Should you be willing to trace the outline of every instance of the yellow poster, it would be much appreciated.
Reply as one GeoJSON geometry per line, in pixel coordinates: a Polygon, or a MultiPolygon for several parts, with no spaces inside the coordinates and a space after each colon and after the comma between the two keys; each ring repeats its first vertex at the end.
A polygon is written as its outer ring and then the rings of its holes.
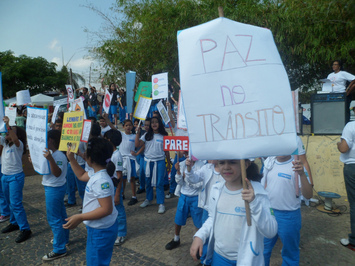
{"type": "Polygon", "coordinates": [[[62,130],[61,138],[59,148],[60,151],[67,151],[70,146],[71,151],[75,153],[79,150],[78,149],[82,132],[83,123],[84,119],[84,113],[82,112],[68,112],[64,114],[62,130]]]}

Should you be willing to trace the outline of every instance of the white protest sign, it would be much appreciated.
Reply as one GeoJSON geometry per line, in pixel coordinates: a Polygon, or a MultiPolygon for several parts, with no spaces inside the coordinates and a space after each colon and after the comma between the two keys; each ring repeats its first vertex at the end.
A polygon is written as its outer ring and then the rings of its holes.
{"type": "Polygon", "coordinates": [[[4,113],[4,106],[2,90],[2,74],[0,71],[0,133],[7,132],[6,126],[4,122],[3,123],[3,118],[5,114],[4,113]]]}
{"type": "Polygon", "coordinates": [[[160,100],[157,105],[157,108],[163,120],[164,124],[168,124],[170,121],[170,119],[166,109],[162,102],[162,100],[160,100]]]}
{"type": "Polygon", "coordinates": [[[65,85],[67,91],[68,97],[67,101],[68,103],[73,102],[74,102],[74,93],[71,85],[65,85]]]}
{"type": "Polygon", "coordinates": [[[83,97],[78,97],[80,98],[75,99],[73,103],[71,103],[71,109],[72,111],[81,112],[81,111],[84,112],[84,119],[87,119],[85,110],[83,101],[83,97]]]}
{"type": "Polygon", "coordinates": [[[333,90],[333,88],[331,80],[327,79],[323,79],[319,80],[323,83],[322,86],[322,91],[325,92],[332,92],[333,90]]]}
{"type": "Polygon", "coordinates": [[[31,99],[29,90],[22,90],[17,92],[16,93],[16,104],[19,105],[31,104],[31,99]]]}
{"type": "Polygon", "coordinates": [[[150,106],[152,101],[152,98],[150,98],[140,95],[134,111],[133,117],[134,117],[141,120],[145,120],[147,115],[149,111],[150,106]]]}
{"type": "Polygon", "coordinates": [[[109,112],[109,110],[112,98],[112,94],[109,93],[108,89],[105,90],[105,95],[103,103],[103,108],[104,112],[108,114],[109,112]]]}
{"type": "Polygon", "coordinates": [[[31,107],[27,107],[27,118],[26,129],[28,145],[30,153],[32,163],[35,171],[42,175],[49,174],[50,172],[49,163],[47,159],[43,156],[43,151],[48,148],[47,139],[47,127],[48,111],[47,109],[43,109],[31,107]]]}
{"type": "Polygon", "coordinates": [[[6,115],[9,119],[9,125],[12,126],[16,126],[15,119],[16,121],[17,111],[17,107],[6,107],[5,110],[5,117],[6,115]]]}
{"type": "Polygon", "coordinates": [[[281,155],[291,154],[297,147],[291,92],[288,78],[275,44],[270,30],[236,22],[225,18],[219,18],[209,22],[178,32],[178,42],[181,88],[183,93],[185,110],[192,153],[199,159],[244,159],[258,156],[281,155]]]}
{"type": "Polygon", "coordinates": [[[157,75],[152,75],[152,96],[153,100],[158,99],[164,99],[168,98],[168,74],[166,71],[165,73],[155,74],[157,75]]]}
{"type": "Polygon", "coordinates": [[[178,129],[182,129],[187,130],[187,127],[185,113],[183,104],[182,93],[180,89],[179,94],[178,110],[177,119],[177,127],[178,129]]]}
{"type": "Polygon", "coordinates": [[[90,120],[84,120],[83,125],[82,133],[80,141],[87,143],[89,139],[90,134],[92,125],[92,121],[90,120]]]}

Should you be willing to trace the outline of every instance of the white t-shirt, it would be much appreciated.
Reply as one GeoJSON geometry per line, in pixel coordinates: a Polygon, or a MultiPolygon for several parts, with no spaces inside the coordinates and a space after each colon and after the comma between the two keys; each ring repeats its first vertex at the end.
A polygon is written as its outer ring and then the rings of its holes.
{"type": "Polygon", "coordinates": [[[206,202],[205,206],[207,206],[207,211],[208,209],[210,198],[210,192],[213,185],[220,182],[225,182],[225,181],[221,175],[221,174],[213,170],[213,172],[212,176],[207,185],[205,189],[206,189],[206,202]]]}
{"type": "Polygon", "coordinates": [[[105,133],[111,129],[111,127],[107,125],[105,128],[101,128],[101,134],[103,137],[105,133]]]}
{"type": "Polygon", "coordinates": [[[302,141],[300,137],[298,135],[297,137],[297,143],[298,151],[298,155],[302,155],[306,154],[306,152],[302,141]]]}
{"type": "Polygon", "coordinates": [[[122,134],[122,141],[119,147],[119,150],[123,158],[124,157],[130,157],[128,158],[133,159],[136,157],[131,154],[131,151],[135,151],[135,139],[136,135],[134,134],[127,135],[125,132],[121,132],[122,134]]]}
{"type": "Polygon", "coordinates": [[[87,184],[85,189],[85,193],[83,205],[83,213],[90,212],[100,207],[99,203],[98,198],[105,198],[110,196],[112,199],[112,203],[113,209],[112,213],[102,218],[95,220],[85,220],[84,223],[88,226],[93,228],[102,229],[108,228],[114,224],[118,214],[114,204],[114,195],[115,189],[111,179],[107,173],[105,169],[94,173],[94,171],[87,172],[90,178],[87,184]]]}
{"type": "Polygon", "coordinates": [[[147,133],[145,133],[140,139],[145,143],[145,147],[144,154],[145,158],[156,161],[163,160],[165,159],[165,153],[163,149],[164,147],[163,135],[159,134],[154,134],[152,140],[148,141],[145,138],[147,133]]]}
{"type": "Polygon", "coordinates": [[[217,253],[226,258],[230,260],[238,260],[238,251],[240,239],[242,225],[246,215],[245,204],[241,196],[242,189],[235,191],[230,191],[224,186],[221,194],[217,204],[216,217],[216,221],[214,225],[214,232],[215,244],[214,248],[217,253]]]}
{"type": "Polygon", "coordinates": [[[340,156],[340,161],[344,163],[345,164],[355,164],[355,121],[347,123],[343,130],[341,138],[345,140],[349,148],[349,150],[345,153],[341,153],[340,156]]]}
{"type": "Polygon", "coordinates": [[[43,175],[42,184],[44,186],[54,187],[58,187],[62,186],[66,183],[67,165],[67,158],[61,151],[57,150],[52,154],[52,156],[55,161],[57,165],[61,170],[61,175],[58,177],[54,176],[51,172],[49,175],[43,175]]]}
{"type": "Polygon", "coordinates": [[[2,168],[1,169],[2,174],[7,175],[12,175],[17,174],[23,172],[22,163],[23,148],[23,143],[19,139],[20,144],[17,148],[15,144],[11,144],[11,148],[8,144],[4,143],[1,159],[2,168]]]}
{"type": "MultiPolygon", "coordinates": [[[[268,195],[272,208],[278,210],[293,211],[299,209],[301,204],[301,197],[296,198],[295,177],[295,173],[292,167],[293,166],[292,162],[294,159],[292,155],[289,160],[285,162],[278,162],[275,158],[275,162],[271,170],[268,171],[266,179],[266,188],[265,189],[268,193],[268,195]]],[[[299,175],[298,179],[299,188],[301,188],[301,183],[299,175]]],[[[265,184],[265,177],[263,177],[262,184],[265,184]]],[[[301,193],[301,189],[299,189],[300,195],[301,193]]],[[[307,177],[306,170],[305,172],[307,177]]]]}
{"type": "Polygon", "coordinates": [[[123,159],[121,154],[119,150],[117,148],[113,153],[111,157],[111,160],[114,164],[116,169],[115,172],[119,171],[123,171],[123,159]]]}
{"type": "Polygon", "coordinates": [[[337,73],[334,72],[329,74],[327,78],[328,79],[332,82],[332,91],[338,93],[340,93],[345,92],[346,88],[345,86],[347,81],[351,82],[351,81],[355,79],[355,76],[345,71],[340,71],[337,73]]]}

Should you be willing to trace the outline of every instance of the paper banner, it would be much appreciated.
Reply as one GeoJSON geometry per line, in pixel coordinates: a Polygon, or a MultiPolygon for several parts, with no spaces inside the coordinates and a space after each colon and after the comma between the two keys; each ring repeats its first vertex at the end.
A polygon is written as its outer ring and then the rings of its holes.
{"type": "Polygon", "coordinates": [[[135,84],[136,72],[132,71],[131,71],[127,73],[126,74],[126,99],[127,113],[129,114],[133,112],[133,106],[134,88],[135,84]]]}
{"type": "Polygon", "coordinates": [[[133,116],[134,117],[141,120],[145,120],[147,115],[148,114],[152,99],[153,98],[143,97],[145,96],[140,96],[136,105],[135,110],[133,116]]]}
{"type": "Polygon", "coordinates": [[[164,73],[157,74],[152,76],[152,96],[153,100],[158,99],[167,99],[168,97],[168,73],[166,72],[164,73]]]}
{"type": "Polygon", "coordinates": [[[71,110],[77,112],[84,112],[84,119],[87,119],[85,110],[83,101],[84,97],[80,96],[82,97],[80,97],[76,99],[75,99],[73,103],[71,103],[71,110]]]}
{"type": "Polygon", "coordinates": [[[185,113],[183,104],[182,93],[180,89],[179,94],[178,110],[177,119],[177,128],[180,129],[187,130],[187,127],[185,113]]]}
{"type": "Polygon", "coordinates": [[[163,146],[164,151],[188,151],[189,149],[189,138],[186,136],[164,136],[164,148],[163,146]]]}
{"type": "Polygon", "coordinates": [[[224,18],[218,18],[212,21],[178,32],[178,47],[181,87],[183,94],[185,111],[192,154],[200,159],[244,159],[254,157],[291,154],[297,148],[295,126],[291,92],[287,74],[285,70],[275,44],[270,30],[237,22],[224,18]]]}
{"type": "Polygon", "coordinates": [[[2,74],[0,71],[0,133],[8,132],[7,131],[6,126],[4,122],[3,123],[3,118],[5,115],[4,109],[4,105],[2,89],[2,74]]]}
{"type": "Polygon", "coordinates": [[[168,124],[170,121],[170,119],[167,111],[165,107],[162,102],[162,100],[160,100],[157,105],[157,108],[163,120],[164,124],[168,124]]]}
{"type": "Polygon", "coordinates": [[[135,96],[134,101],[137,102],[139,98],[140,95],[145,96],[145,97],[150,98],[152,95],[152,83],[150,82],[140,82],[136,93],[135,96]]]}
{"type": "Polygon", "coordinates": [[[104,100],[103,103],[103,108],[104,112],[108,114],[109,112],[109,110],[112,98],[112,94],[109,93],[108,89],[106,89],[105,94],[104,100]]]}
{"type": "Polygon", "coordinates": [[[5,117],[6,115],[9,119],[9,125],[12,126],[16,126],[16,122],[15,124],[17,113],[17,107],[5,107],[5,117]]]}
{"type": "Polygon", "coordinates": [[[80,141],[83,142],[87,143],[89,139],[92,125],[92,121],[90,120],[84,120],[83,128],[81,137],[80,141]]]}
{"type": "Polygon", "coordinates": [[[23,90],[16,92],[16,103],[19,107],[19,105],[31,104],[31,99],[29,90],[23,90]]]}
{"type": "Polygon", "coordinates": [[[48,111],[47,109],[43,109],[31,107],[27,107],[27,118],[26,129],[27,139],[31,160],[35,171],[41,175],[50,174],[50,169],[48,160],[43,156],[46,147],[48,149],[47,138],[47,129],[48,111]]]}
{"type": "Polygon", "coordinates": [[[68,113],[64,113],[64,115],[62,131],[60,143],[59,150],[63,151],[67,151],[70,146],[71,151],[75,153],[78,151],[79,146],[82,133],[83,122],[84,120],[84,116],[83,112],[72,112],[68,113]]]}
{"type": "Polygon", "coordinates": [[[71,85],[65,85],[67,92],[68,97],[67,99],[67,103],[75,102],[74,101],[74,93],[71,85]]]}

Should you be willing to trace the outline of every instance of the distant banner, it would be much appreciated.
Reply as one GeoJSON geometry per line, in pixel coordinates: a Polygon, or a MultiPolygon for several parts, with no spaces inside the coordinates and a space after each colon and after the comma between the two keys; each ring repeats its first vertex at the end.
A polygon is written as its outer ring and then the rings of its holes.
{"type": "Polygon", "coordinates": [[[6,115],[9,119],[9,125],[12,126],[16,126],[15,119],[16,121],[17,111],[17,107],[5,107],[5,117],[6,115]]]}
{"type": "Polygon", "coordinates": [[[144,96],[148,98],[151,98],[152,94],[152,83],[150,82],[140,82],[136,93],[135,96],[134,101],[137,103],[140,95],[144,96]]]}
{"type": "Polygon", "coordinates": [[[109,93],[108,89],[106,89],[105,94],[104,100],[103,103],[103,108],[104,112],[108,114],[109,112],[109,110],[112,98],[112,94],[109,93]]]}
{"type": "Polygon", "coordinates": [[[67,151],[69,147],[70,148],[72,152],[76,153],[78,150],[82,133],[83,122],[84,120],[84,116],[83,112],[71,112],[69,113],[64,113],[64,115],[62,131],[60,143],[59,150],[63,151],[67,151]]]}
{"type": "Polygon", "coordinates": [[[135,108],[135,110],[133,116],[134,117],[141,120],[145,120],[147,115],[148,114],[152,99],[153,98],[143,97],[145,96],[140,96],[135,108]]]}
{"type": "Polygon", "coordinates": [[[126,99],[127,113],[132,113],[133,111],[133,106],[134,88],[135,84],[136,72],[132,71],[131,71],[127,73],[126,74],[126,99]]]}
{"type": "Polygon", "coordinates": [[[152,76],[152,96],[153,100],[160,99],[167,99],[168,97],[168,73],[166,72],[164,73],[157,74],[152,76]]]}
{"type": "Polygon", "coordinates": [[[185,113],[183,104],[182,93],[180,89],[179,94],[178,110],[177,119],[177,127],[178,129],[182,129],[187,130],[187,127],[185,113]]]}
{"type": "Polygon", "coordinates": [[[164,123],[167,124],[170,122],[170,119],[166,109],[162,102],[162,101],[161,99],[157,105],[157,108],[162,118],[164,123]]]}
{"type": "Polygon", "coordinates": [[[48,111],[47,109],[43,109],[31,107],[27,107],[27,118],[26,129],[27,139],[31,160],[35,171],[40,174],[43,175],[49,174],[50,172],[49,162],[43,155],[45,148],[48,148],[47,139],[47,129],[48,111]]]}
{"type": "Polygon", "coordinates": [[[189,138],[186,136],[164,136],[164,151],[188,151],[189,149],[189,138]]]}
{"type": "Polygon", "coordinates": [[[7,131],[6,126],[4,122],[3,123],[3,118],[5,114],[4,111],[4,105],[2,89],[2,74],[0,71],[0,133],[8,132],[7,131]]]}

